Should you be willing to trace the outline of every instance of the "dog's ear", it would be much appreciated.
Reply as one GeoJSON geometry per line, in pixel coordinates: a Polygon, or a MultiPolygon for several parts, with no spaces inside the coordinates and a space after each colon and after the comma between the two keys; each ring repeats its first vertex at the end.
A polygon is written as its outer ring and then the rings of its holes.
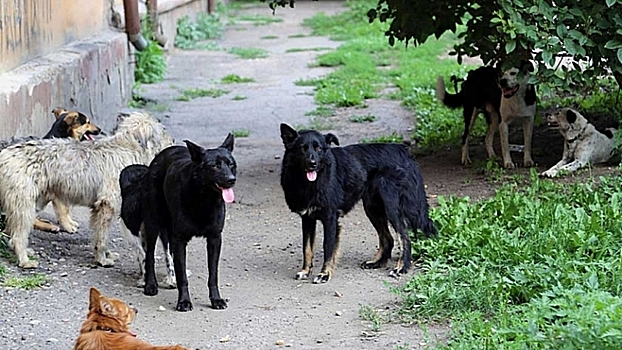
{"type": "Polygon", "coordinates": [[[76,121],[78,119],[79,115],[77,112],[66,112],[61,115],[61,117],[67,125],[68,126],[73,125],[76,121]]]}
{"type": "Polygon", "coordinates": [[[339,142],[338,138],[333,134],[331,133],[327,133],[325,136],[325,141],[329,146],[332,142],[333,143],[338,146],[340,145],[339,142]]]}
{"type": "Polygon", "coordinates": [[[281,137],[284,144],[287,149],[295,140],[298,136],[298,132],[287,124],[283,123],[280,126],[281,137]]]}
{"type": "Polygon", "coordinates": [[[191,161],[199,163],[202,162],[204,153],[204,148],[188,140],[183,140],[186,144],[191,157],[191,161]]]}
{"type": "Polygon", "coordinates": [[[573,110],[569,109],[566,112],[566,118],[568,122],[572,124],[573,123],[576,121],[577,117],[577,116],[573,110]]]}
{"type": "Polygon", "coordinates": [[[228,150],[230,152],[232,152],[234,148],[234,135],[231,133],[230,132],[222,144],[219,148],[224,148],[228,150]]]}
{"type": "Polygon", "coordinates": [[[534,72],[534,67],[532,63],[530,61],[526,60],[521,60],[519,69],[524,72],[534,72]]]}
{"type": "Polygon", "coordinates": [[[57,107],[53,109],[52,112],[54,115],[57,120],[61,115],[62,114],[67,112],[64,108],[58,107],[57,107]]]}
{"type": "Polygon", "coordinates": [[[92,310],[96,308],[99,308],[100,304],[101,294],[97,288],[93,287],[90,288],[89,297],[89,310],[92,310]]]}

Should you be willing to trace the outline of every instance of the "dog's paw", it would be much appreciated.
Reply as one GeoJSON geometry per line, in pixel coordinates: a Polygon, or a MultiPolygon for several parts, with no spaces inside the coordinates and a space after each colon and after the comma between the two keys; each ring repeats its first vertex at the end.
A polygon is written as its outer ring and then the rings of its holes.
{"type": "Polygon", "coordinates": [[[77,233],[79,228],[79,224],[75,221],[70,219],[71,220],[65,221],[67,222],[63,221],[59,222],[63,230],[71,234],[77,233]]]}
{"type": "Polygon", "coordinates": [[[101,258],[96,261],[98,265],[108,268],[114,266],[115,262],[113,259],[103,258],[101,258]]]}
{"type": "Polygon", "coordinates": [[[308,279],[309,273],[308,271],[301,271],[297,273],[295,277],[296,280],[304,280],[308,279]]]}
{"type": "Polygon", "coordinates": [[[148,296],[154,296],[158,294],[158,286],[156,285],[149,284],[145,284],[144,289],[144,294],[148,296]]]}
{"type": "Polygon", "coordinates": [[[29,261],[21,262],[19,263],[19,267],[23,268],[24,269],[34,269],[38,267],[39,265],[37,261],[33,260],[27,260],[29,261]]]}
{"type": "Polygon", "coordinates": [[[331,274],[326,272],[321,272],[313,279],[313,283],[316,284],[323,283],[327,283],[331,278],[331,274]]]}
{"type": "Polygon", "coordinates": [[[145,287],[145,283],[144,278],[139,278],[136,282],[136,287],[140,288],[144,288],[145,287]]]}
{"type": "Polygon", "coordinates": [[[193,310],[193,306],[191,301],[189,300],[179,300],[176,306],[176,310],[181,312],[185,312],[193,310]]]}
{"type": "Polygon", "coordinates": [[[386,266],[386,263],[383,263],[379,261],[366,261],[361,264],[361,268],[366,269],[377,269],[386,266]]]}
{"type": "Polygon", "coordinates": [[[218,299],[210,299],[212,309],[219,309],[217,310],[225,309],[227,308],[227,304],[225,300],[220,298],[218,299]]]}
{"type": "Polygon", "coordinates": [[[526,168],[534,167],[535,166],[535,162],[531,159],[525,159],[523,163],[523,166],[526,168]]]}
{"type": "Polygon", "coordinates": [[[403,268],[395,268],[391,270],[389,274],[391,277],[398,278],[402,275],[407,273],[407,270],[403,268]]]}
{"type": "Polygon", "coordinates": [[[173,276],[167,275],[164,280],[162,284],[164,288],[171,289],[175,289],[176,287],[176,280],[174,274],[173,276]]]}
{"type": "Polygon", "coordinates": [[[504,162],[504,168],[507,169],[513,169],[515,168],[515,164],[510,160],[511,161],[504,162]]]}
{"type": "Polygon", "coordinates": [[[541,173],[540,176],[541,177],[545,177],[552,178],[556,177],[557,173],[556,171],[552,170],[548,170],[546,171],[541,173]]]}

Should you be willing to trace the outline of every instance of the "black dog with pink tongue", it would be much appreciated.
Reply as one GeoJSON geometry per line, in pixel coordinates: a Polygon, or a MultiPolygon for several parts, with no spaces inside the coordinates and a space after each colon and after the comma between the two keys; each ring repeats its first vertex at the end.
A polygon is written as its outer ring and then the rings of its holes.
{"type": "Polygon", "coordinates": [[[218,287],[218,268],[226,210],[225,203],[232,203],[234,199],[233,187],[236,181],[236,163],[232,155],[234,140],[233,134],[229,134],[221,146],[213,149],[205,149],[198,145],[186,140],[187,147],[179,146],[172,146],[159,153],[151,163],[143,185],[143,215],[147,240],[144,294],[155,295],[159,292],[154,269],[154,252],[158,236],[170,243],[174,264],[178,293],[177,311],[188,311],[193,309],[188,290],[188,282],[186,272],[186,246],[192,237],[204,237],[207,241],[208,267],[209,272],[208,287],[211,304],[213,309],[223,309],[227,307],[227,303],[220,295],[218,287]]]}

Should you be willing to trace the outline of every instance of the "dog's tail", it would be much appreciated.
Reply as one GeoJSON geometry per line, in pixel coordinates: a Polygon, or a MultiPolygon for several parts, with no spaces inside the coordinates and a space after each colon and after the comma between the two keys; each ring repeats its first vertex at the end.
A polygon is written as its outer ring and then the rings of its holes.
{"type": "Polygon", "coordinates": [[[439,76],[437,80],[436,89],[436,98],[446,106],[450,108],[458,108],[463,106],[463,100],[461,92],[456,94],[452,94],[446,91],[445,85],[443,77],[439,76]]]}

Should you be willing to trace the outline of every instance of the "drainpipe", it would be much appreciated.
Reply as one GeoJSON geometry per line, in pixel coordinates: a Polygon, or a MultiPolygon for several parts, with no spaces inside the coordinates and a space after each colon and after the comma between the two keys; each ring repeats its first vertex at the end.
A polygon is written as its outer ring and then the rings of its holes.
{"type": "Polygon", "coordinates": [[[208,0],[208,9],[207,7],[208,14],[213,14],[215,10],[215,1],[213,0],[208,0]]]}
{"type": "Polygon", "coordinates": [[[151,23],[153,34],[154,32],[155,39],[161,47],[165,47],[167,40],[167,38],[163,36],[160,32],[158,14],[158,7],[157,0],[146,0],[146,4],[149,16],[150,16],[151,23]]]}
{"type": "Polygon", "coordinates": [[[138,0],[123,0],[125,16],[125,25],[126,31],[129,40],[138,51],[143,51],[147,47],[148,43],[147,41],[141,33],[140,22],[140,17],[138,9],[138,0]]]}

